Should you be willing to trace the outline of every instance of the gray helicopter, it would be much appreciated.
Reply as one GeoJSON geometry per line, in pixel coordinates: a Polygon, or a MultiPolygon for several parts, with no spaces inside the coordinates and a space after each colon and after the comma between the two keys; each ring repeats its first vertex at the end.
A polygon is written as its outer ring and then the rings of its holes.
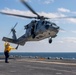
{"type": "Polygon", "coordinates": [[[18,38],[17,39],[15,28],[17,24],[16,22],[15,26],[11,29],[12,34],[13,34],[12,38],[5,37],[4,36],[2,40],[5,41],[10,42],[16,44],[22,45],[23,46],[26,42],[31,41],[39,41],[44,39],[49,38],[49,43],[52,43],[52,38],[55,38],[56,37],[58,32],[59,32],[60,28],[60,27],[56,25],[56,24],[49,21],[46,19],[50,19],[47,17],[41,16],[33,10],[29,4],[23,0],[20,0],[21,2],[22,3],[34,14],[38,17],[35,17],[28,16],[13,14],[4,12],[0,12],[2,14],[11,15],[25,18],[30,18],[30,19],[34,18],[36,20],[33,20],[28,24],[23,27],[27,30],[26,31],[25,34],[18,38]]]}

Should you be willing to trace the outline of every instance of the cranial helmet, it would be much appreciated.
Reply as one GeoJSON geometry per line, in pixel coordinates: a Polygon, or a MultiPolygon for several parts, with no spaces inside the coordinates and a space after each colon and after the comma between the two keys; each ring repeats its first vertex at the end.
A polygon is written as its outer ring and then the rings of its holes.
{"type": "Polygon", "coordinates": [[[7,45],[9,46],[10,45],[7,41],[7,45]]]}

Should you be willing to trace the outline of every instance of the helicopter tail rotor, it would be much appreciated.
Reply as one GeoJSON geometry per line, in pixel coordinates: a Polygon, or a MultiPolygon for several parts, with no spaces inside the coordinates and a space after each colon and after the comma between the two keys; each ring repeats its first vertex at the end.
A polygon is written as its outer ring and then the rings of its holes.
{"type": "Polygon", "coordinates": [[[12,31],[16,32],[14,28],[16,27],[18,23],[17,22],[11,30],[9,34],[10,35],[12,31]]]}
{"type": "Polygon", "coordinates": [[[18,22],[17,22],[12,29],[13,29],[17,26],[18,22]]]}

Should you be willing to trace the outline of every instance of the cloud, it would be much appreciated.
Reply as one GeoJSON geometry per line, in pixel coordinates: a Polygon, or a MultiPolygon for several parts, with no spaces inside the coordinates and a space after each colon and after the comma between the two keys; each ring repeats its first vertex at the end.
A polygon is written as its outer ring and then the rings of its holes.
{"type": "Polygon", "coordinates": [[[70,13],[71,15],[75,15],[76,13],[76,11],[72,11],[68,9],[64,8],[58,8],[57,10],[60,12],[66,13],[70,13]]]}
{"type": "Polygon", "coordinates": [[[62,43],[76,43],[76,37],[66,37],[59,39],[59,41],[57,42],[62,43]]]}
{"type": "Polygon", "coordinates": [[[44,3],[45,4],[49,4],[55,1],[53,0],[45,0],[44,3]]]}
{"type": "Polygon", "coordinates": [[[76,33],[76,30],[73,30],[70,32],[75,33],[76,33]]]}
{"type": "Polygon", "coordinates": [[[70,10],[68,9],[62,8],[58,8],[58,11],[61,12],[68,12],[69,14],[70,10]]]}
{"type": "Polygon", "coordinates": [[[69,21],[70,24],[72,22],[72,23],[76,23],[76,17],[75,16],[71,16],[71,15],[75,15],[76,13],[75,11],[71,11],[72,10],[66,9],[66,8],[58,8],[58,11],[62,13],[62,12],[65,13],[65,14],[68,13],[68,15],[70,14],[70,16],[65,16],[65,17],[68,17],[68,18],[66,18],[67,21],[69,21]],[[70,18],[69,18],[70,17],[70,18]]]}
{"type": "Polygon", "coordinates": [[[76,19],[72,18],[66,20],[70,21],[68,22],[76,23],[76,19]]]}
{"type": "Polygon", "coordinates": [[[45,4],[49,4],[54,2],[54,0],[38,0],[39,2],[40,3],[45,4]]]}
{"type": "Polygon", "coordinates": [[[71,12],[74,14],[76,14],[76,12],[71,12]]]}

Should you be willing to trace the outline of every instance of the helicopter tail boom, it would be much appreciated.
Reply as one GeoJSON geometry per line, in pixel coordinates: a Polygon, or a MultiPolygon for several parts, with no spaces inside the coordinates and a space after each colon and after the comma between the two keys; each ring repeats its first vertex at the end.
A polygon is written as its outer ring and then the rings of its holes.
{"type": "Polygon", "coordinates": [[[20,42],[19,44],[19,41],[9,38],[5,37],[3,37],[2,40],[3,41],[12,43],[22,45],[22,47],[25,43],[26,42],[22,43],[20,42]]]}

